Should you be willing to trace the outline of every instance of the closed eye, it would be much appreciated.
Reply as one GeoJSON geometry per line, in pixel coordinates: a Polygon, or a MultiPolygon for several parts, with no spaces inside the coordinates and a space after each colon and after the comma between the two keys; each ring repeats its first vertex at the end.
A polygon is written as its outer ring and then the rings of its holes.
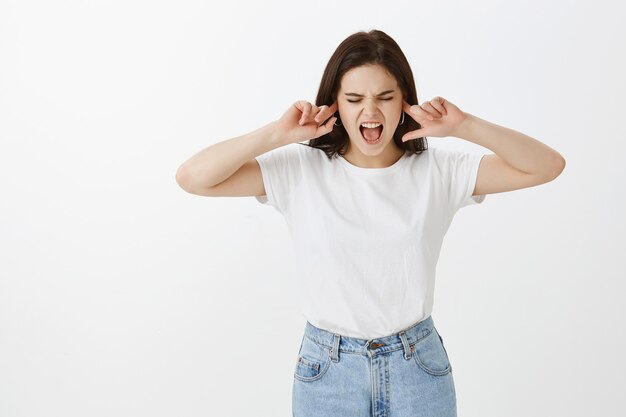
{"type": "MultiPolygon", "coordinates": [[[[347,100],[348,102],[353,103],[357,103],[361,101],[362,100],[347,100]]],[[[394,98],[392,97],[388,98],[381,99],[387,101],[389,100],[391,100],[394,98]]]]}

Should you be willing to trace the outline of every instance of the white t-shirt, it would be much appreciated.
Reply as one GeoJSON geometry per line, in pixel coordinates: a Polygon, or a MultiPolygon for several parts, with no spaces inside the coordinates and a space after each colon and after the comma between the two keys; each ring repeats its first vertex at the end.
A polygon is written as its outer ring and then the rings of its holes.
{"type": "Polygon", "coordinates": [[[429,316],[432,311],[436,266],[444,236],[457,210],[462,207],[483,202],[486,195],[472,196],[482,155],[431,147],[418,155],[407,151],[394,165],[383,168],[364,168],[355,166],[339,155],[330,160],[322,150],[300,143],[291,143],[256,157],[261,169],[266,195],[255,197],[260,203],[272,206],[284,216],[295,246],[298,299],[305,319],[315,326],[345,336],[370,339],[394,334],[429,316]]]}

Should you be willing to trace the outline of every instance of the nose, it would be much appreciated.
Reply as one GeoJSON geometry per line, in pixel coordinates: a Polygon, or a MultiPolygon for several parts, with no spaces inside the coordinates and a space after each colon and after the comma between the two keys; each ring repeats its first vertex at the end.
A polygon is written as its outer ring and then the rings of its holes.
{"type": "Polygon", "coordinates": [[[377,114],[378,114],[377,104],[375,99],[367,98],[363,100],[364,104],[364,113],[369,116],[373,116],[377,114]]]}

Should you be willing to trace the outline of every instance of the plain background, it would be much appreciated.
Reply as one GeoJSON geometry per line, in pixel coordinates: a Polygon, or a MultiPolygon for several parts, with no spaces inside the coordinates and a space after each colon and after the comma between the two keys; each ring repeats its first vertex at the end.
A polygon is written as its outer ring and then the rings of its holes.
{"type": "MultiPolygon", "coordinates": [[[[378,28],[397,40],[413,67],[420,102],[440,95],[473,115],[526,133],[562,153],[568,164],[556,181],[532,188],[487,196],[484,204],[460,209],[444,241],[439,263],[433,318],[444,339],[453,366],[460,417],[622,415],[621,404],[626,381],[624,283],[625,187],[625,13],[612,1],[320,2],[92,1],[13,1],[0,2],[0,416],[290,416],[293,372],[305,321],[295,300],[293,251],[285,221],[273,208],[261,205],[252,198],[206,198],[185,193],[175,182],[176,170],[187,158],[211,144],[246,133],[280,117],[296,99],[314,101],[324,67],[337,45],[353,32],[378,28]]],[[[429,138],[429,144],[486,153],[491,151],[457,138],[429,138]]]]}

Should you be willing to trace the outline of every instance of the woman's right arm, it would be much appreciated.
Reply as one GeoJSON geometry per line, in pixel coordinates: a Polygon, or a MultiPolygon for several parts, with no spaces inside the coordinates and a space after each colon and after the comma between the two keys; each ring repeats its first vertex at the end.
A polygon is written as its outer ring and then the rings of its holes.
{"type": "Polygon", "coordinates": [[[325,123],[320,125],[325,119],[336,111],[336,105],[318,107],[305,101],[299,101],[293,104],[282,117],[252,132],[211,145],[192,156],[179,167],[176,173],[176,180],[180,187],[189,193],[206,196],[260,196],[265,194],[261,171],[255,157],[284,145],[318,137],[331,131],[336,118],[332,118],[325,123]]]}
{"type": "Polygon", "coordinates": [[[255,195],[259,193],[265,194],[259,166],[254,157],[286,144],[277,134],[274,121],[255,131],[211,145],[192,156],[179,167],[176,173],[176,182],[186,191],[193,194],[208,196],[228,195],[233,196],[255,195]],[[225,181],[232,177],[234,179],[226,184],[225,181]],[[238,176],[233,177],[236,171],[238,176]],[[219,187],[223,182],[225,186],[219,187]]]}

